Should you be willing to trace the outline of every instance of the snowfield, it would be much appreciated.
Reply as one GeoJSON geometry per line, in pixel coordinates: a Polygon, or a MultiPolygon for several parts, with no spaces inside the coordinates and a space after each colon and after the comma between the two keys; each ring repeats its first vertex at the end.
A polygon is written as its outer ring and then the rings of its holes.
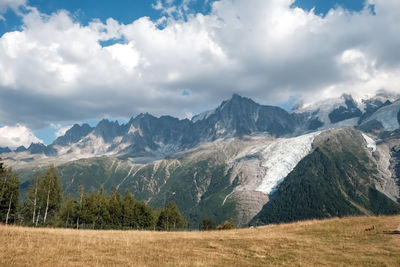
{"type": "Polygon", "coordinates": [[[375,120],[380,122],[386,131],[393,131],[399,128],[400,126],[398,121],[397,116],[400,110],[400,99],[392,104],[381,108],[373,114],[372,115],[371,117],[366,120],[363,124],[367,123],[367,122],[375,120]]]}
{"type": "Polygon", "coordinates": [[[367,147],[370,149],[371,149],[372,152],[375,152],[376,150],[376,143],[372,138],[367,135],[363,133],[362,134],[363,137],[367,143],[367,147]]]}

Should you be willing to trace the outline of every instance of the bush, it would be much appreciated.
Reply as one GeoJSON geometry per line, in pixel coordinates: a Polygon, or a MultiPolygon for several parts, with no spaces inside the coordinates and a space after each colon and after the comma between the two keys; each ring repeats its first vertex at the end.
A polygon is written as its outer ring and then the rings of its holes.
{"type": "Polygon", "coordinates": [[[223,224],[218,225],[217,230],[227,230],[234,229],[236,228],[234,224],[233,223],[229,221],[226,221],[222,223],[223,224]]]}
{"type": "Polygon", "coordinates": [[[217,229],[217,225],[216,224],[213,220],[209,219],[206,219],[202,220],[202,221],[200,225],[200,230],[208,231],[209,230],[213,230],[217,229]]]}

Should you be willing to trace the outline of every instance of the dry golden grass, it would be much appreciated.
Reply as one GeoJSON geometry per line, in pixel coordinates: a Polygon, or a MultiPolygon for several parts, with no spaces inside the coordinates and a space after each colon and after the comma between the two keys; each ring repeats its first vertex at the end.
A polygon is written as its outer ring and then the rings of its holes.
{"type": "Polygon", "coordinates": [[[8,226],[0,226],[0,266],[112,266],[116,265],[131,266],[260,266],[273,265],[308,266],[400,266],[400,235],[386,233],[397,230],[400,224],[400,216],[386,216],[384,217],[362,217],[316,221],[310,221],[248,229],[206,232],[170,232],[128,231],[103,231],[60,229],[42,229],[8,226]],[[375,231],[365,231],[365,230],[375,224],[375,231]]]}

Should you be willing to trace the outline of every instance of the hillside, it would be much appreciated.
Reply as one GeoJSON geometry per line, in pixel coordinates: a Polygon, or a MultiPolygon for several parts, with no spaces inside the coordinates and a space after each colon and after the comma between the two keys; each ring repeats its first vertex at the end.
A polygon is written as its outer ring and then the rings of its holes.
{"type": "Polygon", "coordinates": [[[361,133],[351,128],[343,128],[325,132],[316,138],[314,151],[303,159],[286,178],[275,193],[271,195],[271,201],[267,203],[259,214],[253,219],[253,223],[260,223],[264,224],[295,221],[309,219],[319,219],[333,217],[340,217],[352,215],[369,215],[392,214],[398,209],[400,209],[400,205],[381,192],[377,190],[376,183],[379,179],[379,172],[368,151],[363,144],[365,142],[361,133]]]}
{"type": "Polygon", "coordinates": [[[92,231],[88,230],[42,229],[0,226],[0,265],[5,266],[17,265],[22,266],[53,266],[59,264],[77,266],[113,265],[122,266],[267,266],[277,265],[290,266],[296,265],[307,266],[400,266],[400,216],[384,216],[382,217],[358,217],[317,221],[307,221],[289,224],[273,225],[251,229],[205,232],[92,231]],[[365,231],[373,225],[375,229],[371,231],[365,231]]]}

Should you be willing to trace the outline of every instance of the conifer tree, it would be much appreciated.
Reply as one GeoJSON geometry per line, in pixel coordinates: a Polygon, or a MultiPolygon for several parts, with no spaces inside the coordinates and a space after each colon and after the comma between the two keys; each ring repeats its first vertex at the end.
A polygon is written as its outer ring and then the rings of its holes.
{"type": "Polygon", "coordinates": [[[116,189],[114,188],[110,197],[109,203],[109,207],[110,223],[113,228],[121,228],[123,223],[123,202],[120,195],[116,189]]]}
{"type": "Polygon", "coordinates": [[[160,230],[165,230],[169,231],[173,230],[182,229],[187,227],[187,223],[180,212],[175,202],[170,202],[165,208],[165,209],[161,211],[160,215],[157,221],[157,228],[160,230]]]}
{"type": "Polygon", "coordinates": [[[137,203],[132,194],[127,190],[124,197],[123,202],[123,226],[129,228],[138,228],[137,215],[135,209],[136,211],[136,203],[137,203]]]}
{"type": "Polygon", "coordinates": [[[0,158],[0,220],[7,224],[11,222],[15,222],[17,217],[19,191],[20,182],[16,174],[9,168],[5,169],[0,158]]]}
{"type": "Polygon", "coordinates": [[[145,229],[149,229],[154,227],[155,221],[154,217],[153,212],[144,202],[138,202],[136,205],[137,222],[138,228],[145,229]]]}
{"type": "Polygon", "coordinates": [[[97,225],[100,229],[107,228],[111,221],[109,211],[109,200],[107,196],[105,194],[103,186],[99,189],[99,190],[95,200],[95,204],[97,207],[97,214],[95,215],[96,219],[96,223],[97,225]]]}
{"type": "Polygon", "coordinates": [[[75,219],[77,215],[77,206],[74,200],[71,196],[67,195],[69,196],[64,197],[58,213],[59,215],[60,222],[60,226],[69,227],[73,226],[74,225],[76,220],[75,219]]]}

